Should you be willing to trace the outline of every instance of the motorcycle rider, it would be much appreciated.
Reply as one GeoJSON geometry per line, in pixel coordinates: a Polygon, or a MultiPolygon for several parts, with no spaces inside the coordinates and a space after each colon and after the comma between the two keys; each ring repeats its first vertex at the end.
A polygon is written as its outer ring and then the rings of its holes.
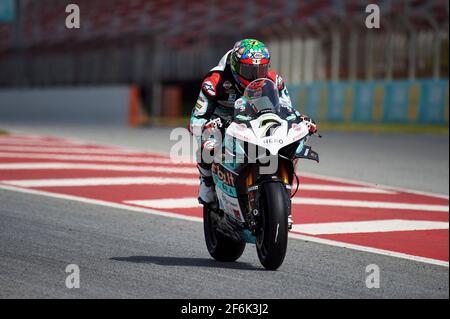
{"type": "MultiPolygon", "coordinates": [[[[259,78],[267,78],[273,81],[278,87],[280,103],[292,109],[292,104],[286,87],[281,77],[270,68],[270,54],[264,43],[254,39],[244,39],[235,43],[234,47],[223,56],[218,65],[209,71],[202,83],[200,93],[190,118],[190,131],[197,138],[198,142],[202,142],[197,157],[198,168],[200,173],[199,200],[200,204],[207,204],[213,202],[215,198],[211,168],[212,163],[206,163],[201,155],[203,149],[213,151],[216,141],[210,138],[202,141],[202,134],[204,130],[217,128],[217,118],[223,125],[222,130],[232,121],[235,101],[242,96],[247,85],[252,81],[259,78]]],[[[314,121],[303,115],[299,116],[307,122],[311,135],[317,131],[314,121]]]]}

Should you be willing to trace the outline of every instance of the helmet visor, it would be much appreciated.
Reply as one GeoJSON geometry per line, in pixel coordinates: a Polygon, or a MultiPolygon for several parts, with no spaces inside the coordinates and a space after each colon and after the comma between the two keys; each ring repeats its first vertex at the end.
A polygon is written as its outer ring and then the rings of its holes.
{"type": "Polygon", "coordinates": [[[267,76],[269,69],[269,63],[256,65],[252,64],[245,64],[239,63],[237,69],[237,73],[244,78],[250,81],[252,81],[256,79],[263,78],[267,77],[267,76]]]}

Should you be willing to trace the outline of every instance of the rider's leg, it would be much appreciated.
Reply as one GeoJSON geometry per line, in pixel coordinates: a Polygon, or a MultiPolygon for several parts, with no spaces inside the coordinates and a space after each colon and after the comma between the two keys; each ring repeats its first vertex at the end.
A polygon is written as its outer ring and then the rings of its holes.
{"type": "Polygon", "coordinates": [[[215,193],[213,185],[213,180],[211,172],[211,164],[199,163],[197,166],[200,173],[200,182],[198,198],[201,204],[207,204],[213,202],[215,198],[215,193]]]}
{"type": "Polygon", "coordinates": [[[201,204],[208,204],[213,202],[215,198],[215,192],[213,184],[213,180],[211,171],[212,163],[212,158],[203,156],[207,154],[211,155],[213,153],[215,145],[215,140],[209,137],[205,142],[201,144],[201,155],[200,160],[197,166],[200,174],[200,182],[198,199],[201,204]]]}

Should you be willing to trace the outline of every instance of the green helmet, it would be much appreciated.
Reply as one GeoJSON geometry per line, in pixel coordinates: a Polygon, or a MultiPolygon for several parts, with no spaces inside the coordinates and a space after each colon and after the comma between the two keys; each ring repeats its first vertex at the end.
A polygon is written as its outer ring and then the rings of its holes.
{"type": "Polygon", "coordinates": [[[232,73],[236,81],[244,88],[252,81],[259,78],[266,78],[268,74],[270,65],[270,54],[265,44],[260,41],[253,39],[244,39],[236,43],[232,49],[230,62],[232,73]]]}

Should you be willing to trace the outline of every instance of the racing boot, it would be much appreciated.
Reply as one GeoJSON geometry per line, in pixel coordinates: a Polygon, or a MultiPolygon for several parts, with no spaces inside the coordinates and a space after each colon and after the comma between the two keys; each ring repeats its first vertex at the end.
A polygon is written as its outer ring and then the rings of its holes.
{"type": "Polygon", "coordinates": [[[213,179],[211,173],[211,168],[207,168],[200,166],[201,164],[198,167],[201,176],[200,177],[200,182],[198,198],[199,203],[203,205],[206,205],[211,203],[214,202],[216,194],[214,188],[213,183],[213,179]]]}
{"type": "Polygon", "coordinates": [[[293,225],[292,213],[291,212],[288,216],[288,230],[291,230],[293,225]]]}

